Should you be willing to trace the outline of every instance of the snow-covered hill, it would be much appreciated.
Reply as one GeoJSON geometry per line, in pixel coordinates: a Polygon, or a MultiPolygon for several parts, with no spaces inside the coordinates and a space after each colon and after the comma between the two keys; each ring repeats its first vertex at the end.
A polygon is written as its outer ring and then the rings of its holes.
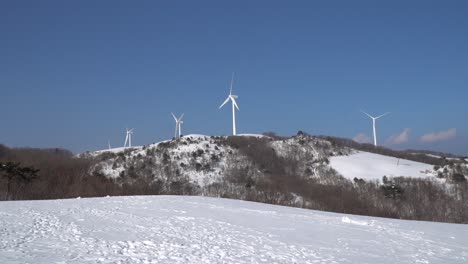
{"type": "Polygon", "coordinates": [[[150,176],[154,180],[171,178],[186,179],[192,183],[201,186],[217,181],[222,175],[221,171],[224,167],[226,156],[235,150],[226,146],[221,147],[216,143],[214,138],[209,136],[196,134],[192,134],[183,137],[179,140],[168,140],[145,146],[141,148],[128,150],[112,155],[117,153],[96,152],[109,155],[94,168],[105,176],[117,180],[128,179],[129,174],[135,173],[137,177],[150,176]]]}
{"type": "MultiPolygon", "coordinates": [[[[196,188],[203,188],[209,185],[226,181],[226,176],[232,168],[239,170],[246,168],[250,169],[246,173],[257,179],[263,177],[267,170],[242,152],[232,138],[201,135],[186,135],[179,140],[169,140],[133,149],[110,151],[100,151],[87,154],[101,160],[93,168],[93,172],[123,183],[133,183],[136,179],[147,178],[146,182],[164,181],[182,181],[191,184],[196,188]]],[[[261,140],[266,148],[274,150],[276,156],[295,161],[295,174],[304,177],[313,177],[325,183],[330,175],[336,175],[336,171],[347,179],[382,180],[382,176],[393,177],[403,176],[410,177],[429,177],[435,179],[438,173],[434,171],[432,165],[381,155],[358,151],[345,147],[340,147],[332,144],[327,140],[301,135],[286,139],[278,139],[252,134],[245,134],[237,137],[251,140],[251,144],[261,140]]]]}
{"type": "MultiPolygon", "coordinates": [[[[133,149],[129,149],[118,152],[114,151],[108,152],[104,150],[86,154],[97,158],[101,161],[92,168],[93,172],[118,181],[127,183],[139,178],[148,178],[149,182],[160,180],[165,182],[169,181],[182,180],[201,188],[214,183],[224,182],[230,168],[241,166],[252,169],[249,173],[256,177],[262,177],[266,168],[259,168],[257,164],[239,150],[239,146],[234,146],[238,143],[228,143],[231,138],[193,134],[185,136],[179,140],[169,140],[133,149]]],[[[284,140],[275,140],[265,136],[253,134],[243,134],[233,138],[250,140],[254,143],[260,140],[266,149],[273,149],[278,157],[294,158],[300,161],[298,165],[298,171],[305,176],[322,176],[332,169],[327,164],[329,155],[337,154],[339,152],[332,148],[329,142],[321,139],[295,137],[284,140]]],[[[348,149],[338,151],[348,153],[348,149]]]]}
{"type": "Polygon", "coordinates": [[[107,152],[112,153],[118,153],[126,151],[124,150],[133,149],[140,149],[143,147],[139,146],[134,146],[130,147],[121,147],[108,149],[95,151],[90,153],[90,154],[94,156],[97,155],[102,154],[107,152]]]}
{"type": "Polygon", "coordinates": [[[215,198],[180,196],[136,196],[61,200],[0,202],[0,263],[197,263],[468,263],[468,225],[463,225],[396,220],[329,213],[249,202],[215,198]]]}
{"type": "Polygon", "coordinates": [[[355,178],[367,180],[382,180],[382,176],[393,177],[397,177],[401,176],[410,177],[430,177],[434,178],[433,166],[427,164],[381,155],[365,152],[357,152],[347,156],[336,156],[330,158],[330,165],[345,177],[352,180],[355,178]]]}

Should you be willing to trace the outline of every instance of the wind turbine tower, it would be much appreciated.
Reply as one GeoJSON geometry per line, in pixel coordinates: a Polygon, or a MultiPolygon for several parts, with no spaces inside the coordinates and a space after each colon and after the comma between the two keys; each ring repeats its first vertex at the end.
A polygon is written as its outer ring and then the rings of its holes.
{"type": "Polygon", "coordinates": [[[184,115],[184,113],[178,118],[171,112],[172,115],[176,123],[175,129],[175,133],[174,138],[179,139],[181,136],[181,124],[183,123],[182,119],[184,115]]]}
{"type": "Polygon", "coordinates": [[[230,88],[230,92],[227,98],[221,105],[219,108],[220,110],[230,99],[232,103],[232,110],[233,120],[232,118],[233,124],[233,135],[236,135],[236,124],[235,113],[235,109],[240,110],[236,102],[236,98],[237,100],[238,96],[232,94],[234,77],[234,73],[233,72],[232,76],[230,88]]]}
{"type": "Polygon", "coordinates": [[[372,116],[369,114],[363,111],[361,111],[365,114],[370,118],[372,119],[373,123],[373,132],[374,142],[374,146],[377,146],[377,142],[376,129],[376,120],[384,116],[389,114],[389,112],[386,113],[382,115],[376,117],[372,116]]]}
{"type": "Polygon", "coordinates": [[[124,146],[124,148],[129,147],[131,147],[131,138],[133,133],[133,129],[128,129],[127,127],[126,132],[126,136],[124,146]],[[127,144],[128,142],[128,146],[127,144]]]}

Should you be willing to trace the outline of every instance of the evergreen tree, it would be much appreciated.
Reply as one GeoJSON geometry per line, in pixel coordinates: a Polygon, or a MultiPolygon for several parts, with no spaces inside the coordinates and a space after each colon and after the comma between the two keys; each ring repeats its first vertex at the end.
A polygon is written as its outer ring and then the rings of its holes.
{"type": "Polygon", "coordinates": [[[28,183],[33,179],[37,178],[37,174],[39,170],[32,167],[21,167],[19,163],[8,162],[4,163],[5,162],[0,162],[0,177],[7,179],[7,188],[6,199],[9,200],[11,192],[11,187],[13,183],[21,184],[28,183]]]}

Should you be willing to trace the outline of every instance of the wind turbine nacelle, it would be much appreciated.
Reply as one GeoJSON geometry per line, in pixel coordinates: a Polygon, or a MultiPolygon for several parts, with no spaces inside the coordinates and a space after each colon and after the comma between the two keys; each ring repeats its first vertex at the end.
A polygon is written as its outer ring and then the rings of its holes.
{"type": "Polygon", "coordinates": [[[230,96],[234,99],[237,99],[239,97],[236,95],[232,95],[230,96]]]}

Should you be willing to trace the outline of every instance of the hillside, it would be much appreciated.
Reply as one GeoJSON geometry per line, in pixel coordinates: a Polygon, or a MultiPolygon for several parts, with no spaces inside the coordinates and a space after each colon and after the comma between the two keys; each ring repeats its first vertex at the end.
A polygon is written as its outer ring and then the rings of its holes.
{"type": "Polygon", "coordinates": [[[433,165],[397,157],[359,151],[352,148],[334,144],[322,138],[318,138],[302,135],[290,138],[275,139],[259,135],[252,135],[248,134],[236,137],[216,137],[201,135],[188,135],[177,141],[166,141],[141,147],[128,149],[117,149],[99,151],[87,154],[99,158],[100,162],[94,167],[93,172],[121,182],[132,182],[136,179],[147,178],[151,181],[164,181],[176,179],[184,181],[196,189],[202,189],[213,184],[225,182],[233,170],[242,170],[253,179],[265,178],[269,172],[264,163],[275,162],[264,160],[269,159],[283,158],[294,163],[294,174],[304,178],[314,178],[323,182],[330,181],[330,177],[341,176],[347,179],[382,180],[382,176],[393,177],[421,177],[432,179],[449,177],[448,169],[444,174],[443,170],[436,171],[433,165]],[[244,151],[251,146],[263,148],[253,151],[244,151]]]}
{"type": "Polygon", "coordinates": [[[133,195],[198,195],[236,199],[334,212],[414,220],[468,223],[468,184],[465,177],[468,173],[468,163],[459,159],[428,156],[358,145],[354,148],[346,145],[346,141],[316,137],[301,133],[289,138],[279,137],[270,132],[269,136],[256,135],[222,136],[188,135],[178,140],[169,140],[134,148],[122,148],[85,153],[75,157],[68,152],[59,150],[11,149],[4,147],[0,154],[0,162],[19,162],[21,166],[30,166],[39,170],[37,179],[26,182],[18,178],[0,177],[0,200],[39,199],[133,195]],[[375,153],[366,152],[361,149],[368,149],[375,153]]]}
{"type": "Polygon", "coordinates": [[[164,182],[176,180],[191,184],[193,188],[198,189],[217,183],[225,182],[233,170],[244,170],[253,179],[264,178],[269,173],[268,164],[261,164],[274,162],[278,158],[289,158],[297,161],[295,173],[308,177],[318,177],[327,175],[333,170],[328,165],[328,158],[332,155],[350,153],[348,149],[334,149],[327,141],[318,139],[297,137],[288,139],[277,140],[259,135],[246,134],[235,137],[222,137],[199,135],[187,135],[179,140],[165,141],[138,148],[112,150],[108,152],[104,150],[88,154],[100,160],[93,169],[93,174],[99,174],[120,182],[132,182],[144,178],[149,181],[160,181],[164,182]],[[244,151],[249,148],[256,149],[252,151],[244,151]]]}
{"type": "MultiPolygon", "coordinates": [[[[311,136],[303,133],[297,135],[289,138],[269,137],[258,135],[248,135],[223,137],[199,135],[188,135],[178,140],[170,140],[133,149],[126,149],[119,152],[106,152],[88,153],[95,161],[90,171],[92,175],[109,179],[125,188],[129,185],[141,190],[139,194],[169,194],[200,195],[238,199],[328,211],[397,218],[468,223],[468,205],[464,202],[468,188],[464,174],[468,176],[468,165],[464,162],[406,153],[380,148],[370,150],[386,153],[391,156],[361,151],[347,146],[337,139],[311,136]],[[420,160],[442,164],[442,166],[418,162],[420,160]]],[[[368,146],[355,145],[359,148],[368,148],[368,146]]]]}
{"type": "Polygon", "coordinates": [[[395,220],[330,213],[233,200],[201,197],[163,196],[136,196],[132,197],[118,197],[40,201],[0,202],[0,262],[5,264],[16,263],[449,263],[468,263],[468,227],[464,225],[395,220]]]}
{"type": "Polygon", "coordinates": [[[382,176],[393,177],[397,177],[402,176],[418,178],[419,177],[424,177],[433,178],[437,175],[432,165],[382,155],[365,152],[357,152],[347,156],[339,156],[331,157],[330,162],[330,166],[337,170],[340,174],[349,179],[360,178],[366,180],[382,180],[382,176]]]}

